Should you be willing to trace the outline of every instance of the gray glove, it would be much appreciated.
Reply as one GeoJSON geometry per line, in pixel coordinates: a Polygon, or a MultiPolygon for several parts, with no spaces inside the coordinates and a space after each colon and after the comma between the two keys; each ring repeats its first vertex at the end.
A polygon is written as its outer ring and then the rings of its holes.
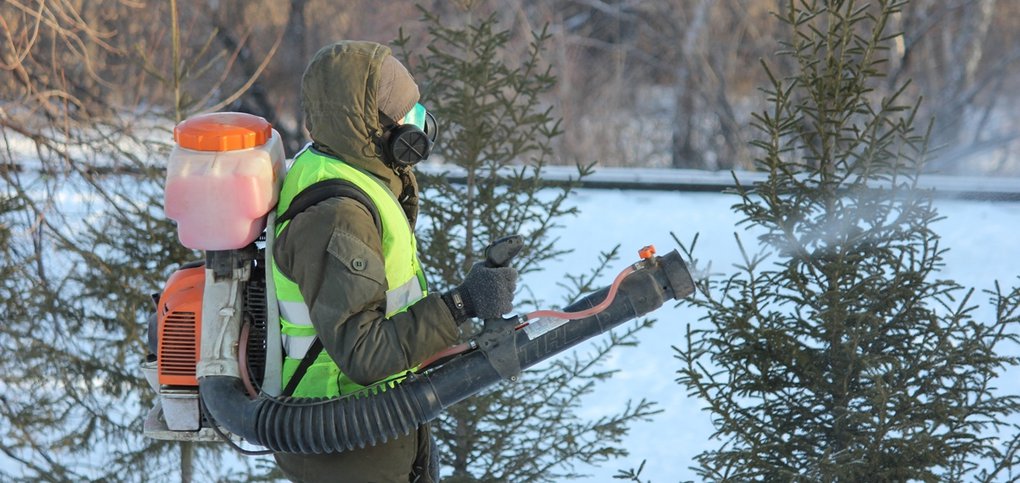
{"type": "Polygon", "coordinates": [[[443,295],[443,299],[449,307],[455,319],[459,322],[471,317],[478,317],[484,319],[493,319],[511,311],[518,273],[513,267],[492,267],[479,262],[472,267],[462,284],[443,295]]]}

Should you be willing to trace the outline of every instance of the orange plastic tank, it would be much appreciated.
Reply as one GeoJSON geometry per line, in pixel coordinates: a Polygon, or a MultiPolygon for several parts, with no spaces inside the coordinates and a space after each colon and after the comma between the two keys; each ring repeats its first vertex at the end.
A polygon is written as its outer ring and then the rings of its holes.
{"type": "Polygon", "coordinates": [[[177,222],[180,241],[185,247],[202,250],[225,250],[242,248],[256,239],[265,227],[267,213],[275,206],[285,167],[284,153],[280,136],[264,118],[244,113],[211,113],[193,117],[178,124],[174,130],[175,146],[169,158],[165,186],[164,209],[167,216],[177,222]]]}

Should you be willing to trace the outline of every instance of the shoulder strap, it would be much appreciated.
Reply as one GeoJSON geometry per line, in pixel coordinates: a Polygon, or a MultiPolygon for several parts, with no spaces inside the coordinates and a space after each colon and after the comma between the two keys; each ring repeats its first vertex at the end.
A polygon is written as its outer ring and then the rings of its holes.
{"type": "Polygon", "coordinates": [[[294,373],[290,379],[286,387],[282,391],[281,396],[288,397],[292,396],[297,387],[307,371],[312,364],[317,358],[324,348],[321,339],[317,336],[300,362],[294,373]]]}
{"type": "MultiPolygon", "coordinates": [[[[276,218],[276,223],[282,223],[290,220],[302,212],[323,201],[339,197],[353,199],[366,207],[372,216],[375,224],[382,237],[382,224],[377,208],[368,195],[360,188],[349,181],[338,179],[327,179],[308,186],[297,195],[283,214],[276,218]]],[[[281,396],[291,396],[309,368],[323,350],[323,344],[320,338],[316,336],[283,391],[281,396]]]]}
{"type": "Polygon", "coordinates": [[[277,224],[289,221],[302,212],[323,201],[339,197],[349,198],[359,202],[366,207],[372,216],[375,224],[382,233],[382,224],[378,210],[368,195],[360,188],[349,181],[338,179],[327,179],[313,184],[302,190],[292,201],[287,210],[275,219],[277,224]]]}

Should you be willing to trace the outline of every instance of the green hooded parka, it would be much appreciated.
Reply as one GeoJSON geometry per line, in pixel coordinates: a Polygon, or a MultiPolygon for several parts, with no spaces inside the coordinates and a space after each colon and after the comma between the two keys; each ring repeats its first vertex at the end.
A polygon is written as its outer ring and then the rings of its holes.
{"type": "MultiPolygon", "coordinates": [[[[369,209],[357,201],[347,198],[334,198],[316,204],[294,217],[279,233],[273,252],[275,270],[298,287],[316,334],[322,341],[324,350],[348,380],[364,387],[413,367],[432,354],[459,341],[459,328],[440,295],[432,292],[396,313],[387,312],[387,282],[383,239],[369,209]]],[[[308,155],[298,155],[294,165],[310,160],[343,163],[386,187],[399,204],[412,231],[418,211],[418,186],[410,169],[397,171],[385,165],[373,140],[382,132],[379,111],[385,101],[387,109],[408,111],[418,99],[416,85],[412,96],[406,91],[407,81],[398,77],[396,83],[382,68],[391,49],[372,42],[341,41],[323,48],[314,56],[302,78],[302,102],[306,125],[313,141],[308,155]],[[393,98],[402,102],[394,108],[393,98]]],[[[366,449],[332,455],[276,454],[277,460],[285,474],[294,481],[408,481],[414,467],[428,467],[430,437],[424,427],[418,433],[366,449]]]]}

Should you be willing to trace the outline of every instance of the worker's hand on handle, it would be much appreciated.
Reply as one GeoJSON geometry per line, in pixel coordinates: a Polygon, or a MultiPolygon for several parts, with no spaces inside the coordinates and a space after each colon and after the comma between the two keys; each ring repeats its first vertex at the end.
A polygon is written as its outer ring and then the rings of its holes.
{"type": "Polygon", "coordinates": [[[513,299],[516,288],[517,270],[510,266],[494,267],[488,266],[484,263],[478,263],[472,267],[462,284],[443,295],[444,300],[458,322],[471,317],[478,317],[484,319],[497,318],[513,309],[513,299]]]}
{"type": "Polygon", "coordinates": [[[474,265],[461,285],[442,296],[458,323],[471,317],[478,317],[484,319],[493,319],[511,311],[514,294],[516,289],[517,271],[508,265],[523,247],[523,237],[519,235],[509,235],[496,240],[486,247],[484,251],[485,261],[474,265]]]}

